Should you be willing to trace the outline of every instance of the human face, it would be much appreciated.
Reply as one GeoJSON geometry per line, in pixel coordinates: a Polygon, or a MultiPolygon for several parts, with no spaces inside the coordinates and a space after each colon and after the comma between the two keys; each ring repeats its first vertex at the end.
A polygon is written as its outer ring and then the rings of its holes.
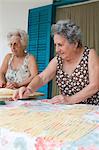
{"type": "Polygon", "coordinates": [[[23,50],[22,45],[20,41],[20,37],[12,36],[11,40],[10,41],[10,46],[11,50],[14,55],[19,56],[23,53],[23,50]]]}
{"type": "Polygon", "coordinates": [[[68,60],[70,57],[71,59],[71,57],[74,52],[75,48],[75,44],[70,44],[68,40],[64,37],[57,34],[55,34],[54,37],[54,42],[56,49],[56,54],[57,52],[64,61],[64,59],[68,60]]]}

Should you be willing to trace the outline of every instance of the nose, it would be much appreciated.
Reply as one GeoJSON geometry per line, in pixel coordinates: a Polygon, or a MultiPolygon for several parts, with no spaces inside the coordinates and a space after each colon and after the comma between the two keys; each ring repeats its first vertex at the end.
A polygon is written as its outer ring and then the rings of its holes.
{"type": "Polygon", "coordinates": [[[15,49],[15,46],[13,45],[11,45],[11,49],[15,49]]]}
{"type": "Polygon", "coordinates": [[[56,47],[56,53],[59,53],[60,51],[60,49],[58,45],[56,47]]]}

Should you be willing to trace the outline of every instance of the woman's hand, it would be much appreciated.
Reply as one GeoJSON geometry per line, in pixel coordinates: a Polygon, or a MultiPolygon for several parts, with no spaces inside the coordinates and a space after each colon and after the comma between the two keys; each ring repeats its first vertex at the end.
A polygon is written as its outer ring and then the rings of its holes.
{"type": "Polygon", "coordinates": [[[56,95],[58,96],[54,96],[52,99],[48,100],[48,103],[55,104],[68,104],[69,99],[68,98],[68,97],[61,95],[56,95]]]}
{"type": "Polygon", "coordinates": [[[64,104],[65,102],[65,97],[62,95],[57,95],[55,96],[51,99],[50,99],[49,103],[56,104],[64,104]]]}
{"type": "Polygon", "coordinates": [[[47,102],[53,104],[74,104],[72,97],[68,96],[58,95],[49,100],[45,100],[43,101],[42,99],[43,102],[47,102]]]}
{"type": "Polygon", "coordinates": [[[18,83],[14,82],[13,83],[9,82],[7,82],[6,87],[7,88],[14,89],[19,88],[19,87],[18,83]]]}
{"type": "Polygon", "coordinates": [[[31,93],[30,89],[26,87],[22,87],[16,90],[15,91],[12,98],[14,99],[12,100],[15,100],[23,98],[28,98],[31,93]]]}
{"type": "Polygon", "coordinates": [[[5,87],[6,86],[6,82],[1,80],[0,83],[0,88],[5,87]]]}

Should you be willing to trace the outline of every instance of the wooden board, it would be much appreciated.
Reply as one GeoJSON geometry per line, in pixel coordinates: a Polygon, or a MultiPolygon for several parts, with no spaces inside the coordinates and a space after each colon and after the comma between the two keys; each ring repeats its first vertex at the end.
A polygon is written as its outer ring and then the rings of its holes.
{"type": "MultiPolygon", "coordinates": [[[[13,99],[12,98],[13,94],[15,91],[16,90],[4,88],[0,88],[0,101],[5,100],[13,99]]],[[[35,92],[28,97],[30,98],[36,98],[40,96],[44,96],[44,93],[39,92],[35,92]]]]}

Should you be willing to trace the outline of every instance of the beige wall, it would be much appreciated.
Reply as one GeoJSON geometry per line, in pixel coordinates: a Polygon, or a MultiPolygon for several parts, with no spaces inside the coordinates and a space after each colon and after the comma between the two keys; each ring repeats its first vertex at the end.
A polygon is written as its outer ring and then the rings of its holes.
{"type": "Polygon", "coordinates": [[[31,7],[32,8],[38,7],[46,5],[51,4],[53,0],[0,0],[0,66],[1,64],[3,59],[6,54],[9,50],[8,44],[7,41],[6,36],[8,32],[13,30],[19,28],[23,29],[27,31],[28,15],[28,11],[31,7]]]}

